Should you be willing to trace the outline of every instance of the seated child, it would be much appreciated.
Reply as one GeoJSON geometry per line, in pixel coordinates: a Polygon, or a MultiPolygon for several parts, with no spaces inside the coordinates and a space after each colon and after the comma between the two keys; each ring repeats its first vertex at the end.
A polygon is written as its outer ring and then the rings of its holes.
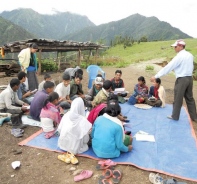
{"type": "Polygon", "coordinates": [[[131,141],[132,143],[132,138],[129,136],[124,134],[124,129],[122,123],[117,117],[120,114],[121,110],[117,100],[110,100],[107,104],[106,113],[105,113],[101,116],[98,117],[94,123],[91,136],[92,136],[92,146],[93,150],[98,157],[105,158],[112,158],[119,157],[121,152],[127,152],[132,150],[131,141]]]}
{"type": "Polygon", "coordinates": [[[20,85],[18,91],[17,89],[17,93],[19,100],[21,100],[29,104],[31,104],[32,99],[33,101],[34,95],[34,93],[37,91],[35,89],[35,92],[34,91],[27,90],[25,83],[24,83],[27,79],[27,75],[26,73],[21,71],[21,72],[18,73],[18,78],[20,81],[20,85]]]}
{"type": "Polygon", "coordinates": [[[44,83],[47,81],[55,82],[53,81],[52,80],[51,75],[47,73],[44,75],[44,80],[40,83],[38,87],[38,91],[42,91],[44,88],[44,83]]]}
{"type": "Polygon", "coordinates": [[[82,85],[81,80],[82,82],[83,76],[81,74],[77,74],[74,79],[71,80],[70,85],[70,99],[73,100],[78,97],[85,98],[85,96],[82,89],[82,85]]]}
{"type": "Polygon", "coordinates": [[[135,105],[137,103],[144,103],[145,101],[145,97],[148,97],[148,87],[146,86],[146,82],[144,77],[142,76],[141,75],[138,79],[138,84],[136,84],[134,88],[134,92],[132,96],[131,95],[128,101],[128,103],[132,104],[130,105],[135,105]]]}
{"type": "Polygon", "coordinates": [[[60,106],[64,109],[70,109],[71,103],[72,101],[70,99],[70,76],[68,74],[64,73],[62,77],[63,81],[57,85],[56,90],[55,88],[55,92],[57,92],[60,98],[59,103],[60,106]]]}
{"type": "Polygon", "coordinates": [[[37,91],[35,95],[34,94],[34,98],[31,103],[30,108],[30,114],[31,118],[35,120],[40,121],[40,113],[43,106],[44,101],[45,101],[50,93],[53,92],[54,88],[54,83],[50,81],[46,81],[44,84],[44,90],[41,91],[37,91]]]}
{"type": "MultiPolygon", "coordinates": [[[[40,114],[41,124],[41,126],[43,130],[44,133],[45,131],[45,138],[51,138],[54,134],[56,130],[58,125],[59,125],[61,118],[60,113],[56,105],[57,105],[59,101],[59,97],[58,93],[54,92],[53,92],[49,94],[49,95],[45,101],[43,105],[43,107],[40,114]]],[[[61,109],[62,115],[63,113],[63,109],[61,109]]]]}
{"type": "Polygon", "coordinates": [[[161,80],[160,78],[156,78],[154,82],[154,86],[151,86],[150,89],[149,93],[149,97],[146,97],[145,99],[145,103],[151,106],[158,107],[164,107],[165,105],[165,90],[163,86],[161,84],[161,80]],[[149,98],[153,97],[155,98],[152,98],[152,100],[149,98]]]}
{"type": "Polygon", "coordinates": [[[85,95],[85,99],[87,104],[91,107],[92,106],[92,102],[94,98],[102,88],[103,84],[103,78],[101,77],[97,77],[96,76],[95,81],[91,89],[89,90],[87,95],[85,95]]]}

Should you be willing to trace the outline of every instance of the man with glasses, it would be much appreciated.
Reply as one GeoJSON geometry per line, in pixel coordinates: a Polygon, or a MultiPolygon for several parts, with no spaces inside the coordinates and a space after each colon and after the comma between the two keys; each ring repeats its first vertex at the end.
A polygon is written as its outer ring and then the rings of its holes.
{"type": "Polygon", "coordinates": [[[191,119],[195,122],[197,122],[197,117],[195,101],[193,97],[193,80],[192,75],[194,67],[194,58],[192,54],[185,50],[185,47],[186,43],[182,40],[177,40],[173,45],[172,43],[171,47],[174,47],[175,51],[177,54],[171,61],[154,76],[150,80],[153,81],[157,78],[159,78],[167,74],[171,71],[174,70],[176,76],[176,80],[174,88],[174,99],[172,115],[167,117],[174,120],[179,120],[180,113],[184,97],[185,99],[190,116],[191,119]]]}

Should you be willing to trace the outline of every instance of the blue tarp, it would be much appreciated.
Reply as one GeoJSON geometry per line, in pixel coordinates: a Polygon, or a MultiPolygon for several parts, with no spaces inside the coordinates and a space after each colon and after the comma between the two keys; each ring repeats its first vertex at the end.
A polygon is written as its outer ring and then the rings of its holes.
{"type": "MultiPolygon", "coordinates": [[[[189,119],[186,109],[182,107],[179,121],[175,121],[167,118],[168,115],[171,115],[172,109],[172,105],[168,105],[164,108],[153,108],[148,110],[138,109],[131,105],[126,103],[121,106],[122,110],[122,114],[127,116],[130,121],[132,127],[131,131],[133,136],[140,130],[144,131],[150,134],[155,136],[156,142],[138,142],[134,137],[133,144],[133,150],[128,153],[122,153],[120,157],[112,160],[121,164],[129,164],[134,165],[139,168],[151,171],[155,171],[188,180],[197,181],[197,148],[196,137],[189,119]]],[[[41,133],[34,137],[30,140],[25,140],[21,145],[36,147],[43,149],[47,149],[53,151],[61,151],[57,146],[58,137],[54,137],[50,139],[45,139],[43,133],[41,133]]],[[[93,158],[98,159],[91,148],[87,151],[80,155],[84,156],[93,158]]]]}

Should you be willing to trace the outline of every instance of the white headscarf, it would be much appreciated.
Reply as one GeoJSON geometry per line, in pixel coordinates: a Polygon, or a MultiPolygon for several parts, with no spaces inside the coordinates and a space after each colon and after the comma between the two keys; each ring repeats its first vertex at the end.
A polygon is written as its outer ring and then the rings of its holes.
{"type": "Polygon", "coordinates": [[[69,151],[75,154],[81,152],[78,150],[83,150],[81,142],[85,135],[87,135],[92,126],[92,124],[86,119],[85,114],[85,109],[83,100],[79,97],[72,101],[72,103],[70,111],[64,115],[62,119],[58,128],[60,135],[58,142],[59,147],[64,150],[69,151]]]}

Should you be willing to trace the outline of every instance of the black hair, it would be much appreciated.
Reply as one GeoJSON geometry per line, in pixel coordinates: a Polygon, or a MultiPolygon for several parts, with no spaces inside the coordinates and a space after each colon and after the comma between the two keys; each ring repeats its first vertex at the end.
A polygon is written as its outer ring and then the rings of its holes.
{"type": "Polygon", "coordinates": [[[28,75],[24,72],[22,71],[20,72],[19,72],[17,76],[19,80],[21,80],[28,75]]]}
{"type": "Polygon", "coordinates": [[[110,89],[112,86],[112,82],[109,80],[105,80],[103,83],[103,88],[106,90],[110,89]]]}
{"type": "Polygon", "coordinates": [[[49,103],[47,102],[52,102],[57,99],[58,101],[59,97],[59,94],[57,92],[54,92],[50,93],[45,101],[44,100],[43,107],[47,107],[45,106],[49,103]]]}
{"type": "Polygon", "coordinates": [[[146,83],[145,78],[142,76],[141,75],[138,79],[138,81],[142,81],[145,85],[146,83]]]}
{"type": "Polygon", "coordinates": [[[10,87],[13,88],[15,86],[19,86],[20,84],[20,80],[16,78],[12,78],[14,79],[11,79],[10,83],[10,87]]]}
{"type": "Polygon", "coordinates": [[[70,80],[70,75],[66,73],[64,73],[62,77],[63,80],[70,80]]]}
{"type": "Polygon", "coordinates": [[[109,100],[107,104],[107,106],[105,112],[109,115],[113,117],[117,117],[121,112],[121,108],[117,100],[109,100]]]}
{"type": "Polygon", "coordinates": [[[48,88],[53,88],[55,86],[53,82],[49,81],[46,81],[43,86],[45,90],[48,88]]]}
{"type": "Polygon", "coordinates": [[[79,74],[83,76],[83,70],[81,69],[77,69],[76,73],[75,71],[75,76],[77,76],[79,74]]]}
{"type": "Polygon", "coordinates": [[[38,45],[36,43],[32,43],[30,46],[30,48],[37,49],[38,49],[38,45]]]}
{"type": "Polygon", "coordinates": [[[103,78],[102,75],[103,74],[97,74],[97,76],[95,77],[99,77],[103,78]]]}
{"type": "Polygon", "coordinates": [[[156,78],[155,81],[156,83],[161,84],[161,79],[160,78],[156,78]]]}
{"type": "Polygon", "coordinates": [[[108,97],[107,100],[107,101],[114,100],[118,101],[118,96],[115,94],[111,92],[110,92],[108,97]]]}
{"type": "Polygon", "coordinates": [[[51,75],[47,73],[44,75],[44,80],[48,79],[46,78],[51,78],[51,75]]]}
{"type": "Polygon", "coordinates": [[[115,74],[118,73],[120,73],[122,76],[122,71],[121,70],[117,70],[116,69],[115,74]]]}
{"type": "Polygon", "coordinates": [[[77,74],[75,77],[75,78],[79,78],[81,81],[83,78],[81,74],[77,74]]]}

